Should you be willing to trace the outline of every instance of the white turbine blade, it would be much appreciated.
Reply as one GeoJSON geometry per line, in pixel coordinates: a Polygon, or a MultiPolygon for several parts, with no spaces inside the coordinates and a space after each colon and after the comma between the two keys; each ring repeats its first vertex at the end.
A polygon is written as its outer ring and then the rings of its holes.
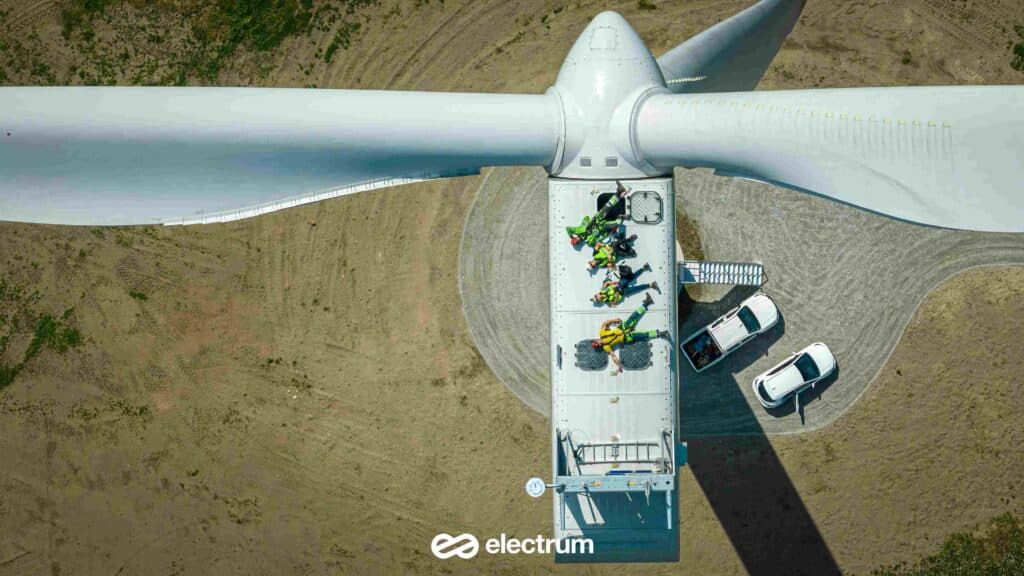
{"type": "Polygon", "coordinates": [[[700,33],[661,56],[657,60],[669,89],[677,93],[702,93],[752,90],[762,77],[784,41],[793,28],[807,0],[762,0],[755,5],[700,33]]]}
{"type": "Polygon", "coordinates": [[[548,165],[554,159],[559,127],[557,104],[548,96],[330,90],[216,88],[0,88],[0,220],[71,224],[119,225],[170,221],[181,223],[230,220],[359,190],[429,178],[477,173],[481,167],[500,165],[548,165]]]}
{"type": "Polygon", "coordinates": [[[1024,86],[968,87],[964,86],[777,91],[696,95],[656,95],[644,102],[636,124],[636,143],[646,161],[664,170],[671,166],[712,167],[725,174],[760,180],[815,193],[896,218],[934,226],[985,231],[1024,232],[1024,86]]]}

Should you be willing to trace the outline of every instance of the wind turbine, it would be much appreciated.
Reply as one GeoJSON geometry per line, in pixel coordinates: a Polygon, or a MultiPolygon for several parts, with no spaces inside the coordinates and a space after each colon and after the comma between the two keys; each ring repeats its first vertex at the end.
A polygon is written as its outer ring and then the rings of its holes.
{"type": "MultiPolygon", "coordinates": [[[[676,343],[676,290],[672,170],[676,167],[709,167],[722,175],[751,179],[812,193],[895,218],[931,226],[998,232],[1024,232],[1024,86],[923,87],[753,91],[802,11],[804,0],[763,0],[655,59],[629,24],[614,11],[597,14],[570,49],[554,85],[541,96],[387,91],[221,88],[0,88],[0,220],[77,225],[186,224],[229,221],[365,190],[428,179],[474,174],[487,166],[535,165],[549,172],[552,302],[552,480],[556,534],[561,539],[592,535],[570,498],[584,496],[592,503],[621,495],[651,507],[664,492],[665,529],[672,532],[674,475],[686,458],[676,445],[676,353],[669,342],[656,342],[650,369],[628,372],[617,379],[572,368],[566,349],[609,313],[590,309],[585,296],[593,281],[570,270],[581,263],[559,229],[594,209],[594,192],[611,191],[620,180],[642,195],[627,208],[640,237],[637,243],[668,291],[643,321],[668,330],[676,343]]],[[[623,535],[610,527],[606,544],[623,535]]]]}

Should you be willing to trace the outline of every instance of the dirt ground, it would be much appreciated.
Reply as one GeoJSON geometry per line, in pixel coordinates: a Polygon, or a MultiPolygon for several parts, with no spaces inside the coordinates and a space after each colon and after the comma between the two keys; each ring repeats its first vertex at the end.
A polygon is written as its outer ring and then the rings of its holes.
{"type": "MultiPolygon", "coordinates": [[[[677,573],[700,574],[774,573],[771,567],[834,566],[855,574],[932,551],[947,533],[970,528],[1003,511],[1023,511],[1024,431],[1021,421],[1023,270],[982,268],[953,278],[927,297],[880,376],[852,411],[823,431],[800,436],[690,442],[691,465],[680,473],[681,562],[654,566],[557,566],[540,556],[481,556],[471,562],[434,560],[428,542],[438,532],[529,537],[550,533],[550,505],[528,499],[521,487],[528,476],[548,474],[548,423],[520,403],[489,371],[470,344],[458,297],[457,264],[461,228],[480,177],[372,192],[237,223],[181,229],[141,228],[123,230],[0,224],[0,279],[39,298],[8,299],[5,307],[68,316],[84,343],[63,353],[48,348],[30,361],[0,396],[0,574],[124,574],[677,573]],[[778,531],[794,535],[792,547],[772,551],[759,544],[778,531]]],[[[285,41],[264,84],[538,92],[553,82],[561,58],[590,16],[607,7],[621,11],[657,54],[749,2],[659,2],[649,11],[632,2],[464,2],[386,3],[371,9],[358,41],[327,64],[311,65],[328,35],[285,41]]],[[[1012,25],[1024,19],[1016,0],[868,2],[812,1],[763,84],[763,88],[949,83],[1020,83],[1024,77],[1009,67],[1012,25]]],[[[5,36],[60,43],[56,3],[6,1],[5,36]]],[[[33,336],[25,328],[11,329],[6,362],[22,356],[33,336]]],[[[59,76],[61,49],[37,54],[59,76]]],[[[224,83],[249,83],[229,73],[224,83]]]]}

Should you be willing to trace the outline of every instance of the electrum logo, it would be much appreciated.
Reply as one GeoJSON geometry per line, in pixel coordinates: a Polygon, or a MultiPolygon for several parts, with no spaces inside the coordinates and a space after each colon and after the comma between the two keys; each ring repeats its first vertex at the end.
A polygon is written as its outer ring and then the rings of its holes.
{"type": "Polygon", "coordinates": [[[448,559],[454,556],[464,559],[471,559],[478,553],[480,545],[478,539],[472,534],[464,533],[457,536],[453,536],[446,533],[441,533],[434,537],[431,543],[431,549],[433,554],[440,559],[448,559]]]}
{"type": "MultiPolygon", "coordinates": [[[[594,549],[593,540],[585,538],[565,538],[560,540],[539,535],[534,538],[522,539],[507,536],[503,532],[499,538],[487,539],[483,547],[488,554],[551,554],[556,552],[562,554],[593,554],[594,549]]],[[[434,537],[431,543],[431,551],[438,559],[449,559],[455,556],[467,560],[476,556],[481,550],[480,540],[472,534],[464,533],[457,536],[441,533],[434,537]]]]}

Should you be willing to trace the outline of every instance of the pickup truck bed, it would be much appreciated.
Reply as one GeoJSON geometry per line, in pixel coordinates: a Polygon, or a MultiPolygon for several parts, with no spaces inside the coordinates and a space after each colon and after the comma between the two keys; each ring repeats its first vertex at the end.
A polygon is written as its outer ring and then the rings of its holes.
{"type": "Polygon", "coordinates": [[[714,362],[723,356],[723,352],[716,343],[712,337],[709,330],[706,328],[691,336],[682,346],[683,350],[694,369],[700,371],[714,362]]]}

